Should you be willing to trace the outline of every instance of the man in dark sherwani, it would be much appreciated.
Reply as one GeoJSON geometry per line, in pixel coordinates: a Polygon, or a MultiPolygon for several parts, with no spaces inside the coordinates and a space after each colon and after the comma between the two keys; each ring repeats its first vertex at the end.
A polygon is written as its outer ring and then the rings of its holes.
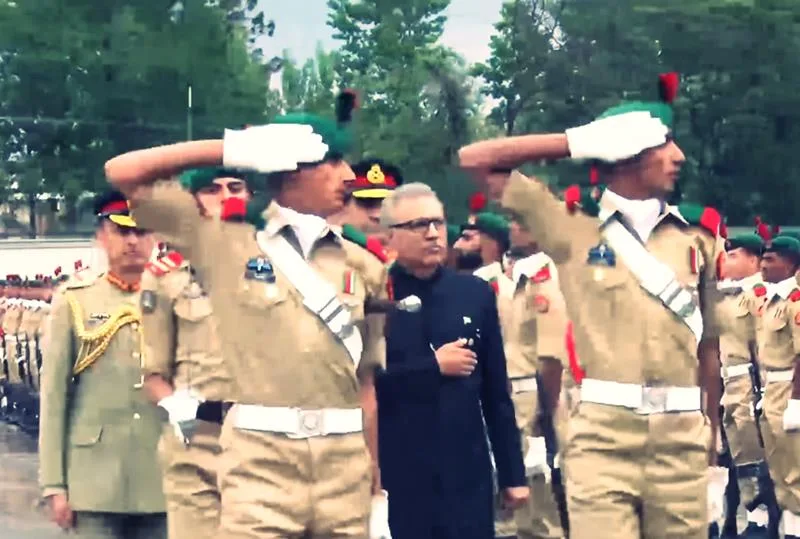
{"type": "Polygon", "coordinates": [[[422,184],[407,184],[399,188],[383,202],[381,222],[389,231],[389,245],[398,254],[389,276],[395,301],[417,296],[422,304],[420,311],[396,310],[388,316],[386,325],[387,367],[376,379],[379,416],[379,450],[382,482],[389,495],[389,522],[393,539],[493,539],[493,476],[488,439],[497,464],[498,485],[509,508],[517,508],[528,499],[520,439],[509,390],[504,352],[494,293],[489,284],[471,275],[458,273],[442,266],[447,254],[447,233],[442,204],[430,188],[422,184]]]}

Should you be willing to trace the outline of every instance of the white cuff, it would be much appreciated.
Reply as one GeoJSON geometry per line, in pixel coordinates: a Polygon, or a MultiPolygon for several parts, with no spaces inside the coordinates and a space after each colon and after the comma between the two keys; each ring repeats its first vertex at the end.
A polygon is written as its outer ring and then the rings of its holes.
{"type": "Polygon", "coordinates": [[[248,143],[249,135],[246,130],[237,130],[225,129],[223,139],[223,167],[234,169],[252,169],[253,167],[251,152],[248,143]]]}
{"type": "Polygon", "coordinates": [[[593,146],[592,141],[593,130],[591,124],[568,129],[564,132],[567,138],[571,159],[577,160],[590,159],[593,157],[591,150],[593,146]]]}

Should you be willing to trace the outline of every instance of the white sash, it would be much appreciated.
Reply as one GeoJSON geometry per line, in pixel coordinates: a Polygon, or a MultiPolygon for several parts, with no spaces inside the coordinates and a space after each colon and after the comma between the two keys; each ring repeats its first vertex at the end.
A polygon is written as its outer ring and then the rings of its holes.
{"type": "Polygon", "coordinates": [[[360,331],[351,322],[351,314],[347,307],[340,301],[334,288],[326,279],[322,278],[281,234],[276,234],[270,237],[263,230],[256,233],[256,240],[260,248],[303,297],[304,305],[311,311],[316,314],[345,347],[355,366],[359,364],[363,350],[363,343],[360,331]]]}
{"type": "Polygon", "coordinates": [[[651,295],[657,298],[686,324],[700,343],[703,331],[703,323],[701,311],[692,294],[678,281],[674,271],[668,266],[654,257],[645,247],[616,217],[612,217],[602,228],[601,233],[607,243],[639,282],[640,286],[651,295]]]}

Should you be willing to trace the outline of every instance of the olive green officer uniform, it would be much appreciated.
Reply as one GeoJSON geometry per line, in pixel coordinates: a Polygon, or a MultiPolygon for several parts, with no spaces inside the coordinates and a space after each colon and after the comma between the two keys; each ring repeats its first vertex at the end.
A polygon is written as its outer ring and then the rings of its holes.
{"type": "Polygon", "coordinates": [[[536,231],[540,245],[556,262],[570,320],[574,323],[577,352],[587,376],[581,382],[581,401],[570,417],[564,455],[571,538],[590,539],[605,535],[623,539],[645,537],[687,537],[703,539],[707,536],[707,465],[711,436],[709,424],[701,409],[701,390],[697,386],[698,374],[697,344],[700,339],[718,336],[716,266],[724,245],[718,234],[720,219],[716,212],[697,207],[664,205],[645,246],[648,252],[675,273],[675,284],[696,300],[699,294],[702,328],[679,317],[657,298],[648,293],[622,260],[626,253],[615,251],[604,238],[619,209],[600,187],[588,192],[580,208],[557,200],[544,185],[513,172],[503,195],[502,206],[522,220],[527,229],[536,231]],[[643,508],[641,519],[636,506],[643,508]]]}
{"type": "MultiPolygon", "coordinates": [[[[222,401],[232,400],[229,376],[223,366],[216,324],[213,318],[210,301],[195,277],[189,262],[172,250],[148,265],[142,279],[142,307],[145,350],[142,366],[145,376],[156,374],[173,384],[176,390],[190,390],[210,405],[215,402],[221,414],[222,401]]],[[[220,450],[218,441],[222,421],[212,422],[210,417],[199,422],[188,446],[179,439],[170,425],[166,425],[159,446],[167,508],[170,539],[199,539],[216,537],[219,521],[220,497],[217,482],[217,467],[220,450]]]]}
{"type": "Polygon", "coordinates": [[[748,292],[756,285],[763,282],[760,273],[738,281],[720,281],[719,288],[723,295],[720,307],[720,322],[721,326],[720,345],[724,390],[721,403],[724,409],[722,421],[732,458],[736,466],[742,506],[749,504],[758,493],[758,476],[765,463],[764,451],[760,444],[753,409],[755,399],[752,375],[751,350],[755,351],[755,318],[752,313],[748,292]]]}
{"type": "Polygon", "coordinates": [[[39,480],[45,497],[54,494],[66,494],[75,514],[78,536],[102,539],[157,539],[166,537],[165,506],[156,449],[162,426],[162,418],[157,409],[142,394],[139,292],[123,289],[109,281],[109,275],[93,275],[82,272],[70,279],[54,299],[48,327],[42,378],[39,444],[40,469],[39,480]]]}
{"type": "Polygon", "coordinates": [[[763,400],[763,420],[761,424],[770,476],[772,477],[779,506],[784,510],[783,523],[786,536],[800,536],[798,517],[800,513],[800,439],[795,431],[787,432],[784,428],[784,415],[792,395],[793,380],[797,357],[800,352],[800,291],[796,277],[792,276],[784,281],[764,287],[757,287],[752,290],[752,309],[757,318],[757,334],[759,361],[766,382],[763,400]],[[787,510],[795,523],[787,522],[787,510]]]}
{"type": "Polygon", "coordinates": [[[367,537],[371,500],[372,464],[364,437],[357,373],[366,373],[386,364],[382,315],[364,315],[364,301],[370,297],[385,298],[387,274],[382,262],[368,251],[311,219],[272,204],[264,211],[248,211],[248,222],[226,222],[200,216],[194,197],[175,182],[159,182],[133,202],[135,218],[141,225],[156,232],[191,261],[208,292],[219,323],[223,355],[239,402],[227,413],[220,438],[222,454],[219,470],[221,501],[220,539],[307,537],[367,537]],[[361,340],[364,349],[356,358],[320,317],[304,305],[303,297],[291,281],[297,274],[287,274],[276,257],[265,254],[264,248],[286,239],[287,243],[302,246],[301,236],[315,226],[312,248],[296,249],[306,263],[336,289],[336,297],[351,314],[356,333],[342,333],[361,340]]]}

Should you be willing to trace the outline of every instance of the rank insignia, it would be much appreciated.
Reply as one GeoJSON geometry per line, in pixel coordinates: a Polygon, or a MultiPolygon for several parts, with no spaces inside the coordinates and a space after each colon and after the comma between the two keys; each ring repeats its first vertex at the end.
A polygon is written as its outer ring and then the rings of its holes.
{"type": "Polygon", "coordinates": [[[551,279],[551,275],[550,268],[549,264],[547,264],[536,273],[531,279],[533,283],[542,283],[547,281],[551,279]]]}
{"type": "Polygon", "coordinates": [[[356,273],[352,270],[348,270],[344,273],[343,282],[343,293],[350,295],[354,295],[356,288],[356,273]]]}
{"type": "Polygon", "coordinates": [[[258,257],[249,259],[246,265],[245,278],[247,279],[260,281],[268,283],[275,283],[276,279],[273,267],[270,261],[262,257],[258,257]]]}
{"type": "Polygon", "coordinates": [[[93,321],[100,322],[107,320],[111,317],[108,313],[91,313],[89,317],[89,320],[93,321]]]}
{"type": "Polygon", "coordinates": [[[488,283],[496,295],[500,294],[499,293],[499,283],[497,279],[498,278],[493,277],[488,283]]]}
{"type": "Polygon", "coordinates": [[[700,253],[697,247],[693,246],[689,248],[689,256],[690,270],[692,275],[698,275],[700,271],[701,263],[700,253]]]}
{"type": "Polygon", "coordinates": [[[536,295],[533,299],[533,305],[537,312],[543,314],[548,312],[550,304],[548,298],[542,295],[536,295]]]}
{"type": "Polygon", "coordinates": [[[614,267],[616,264],[616,257],[614,251],[609,246],[602,242],[589,250],[587,258],[587,264],[597,266],[601,266],[614,267]]]}
{"type": "Polygon", "coordinates": [[[140,306],[143,313],[150,313],[154,312],[156,305],[157,299],[154,291],[150,290],[145,290],[141,292],[140,302],[140,306]]]}

